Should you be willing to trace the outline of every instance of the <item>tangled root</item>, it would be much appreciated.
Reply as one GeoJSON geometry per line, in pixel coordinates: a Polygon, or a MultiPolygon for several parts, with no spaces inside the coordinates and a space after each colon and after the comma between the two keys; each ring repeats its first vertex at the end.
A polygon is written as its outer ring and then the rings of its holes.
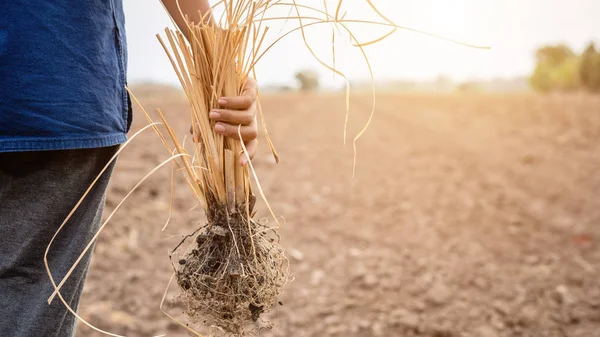
{"type": "MultiPolygon", "coordinates": [[[[176,276],[181,293],[178,299],[187,305],[187,316],[194,322],[201,322],[208,326],[215,326],[229,333],[240,336],[246,334],[246,327],[257,321],[261,314],[268,311],[276,302],[288,280],[288,263],[276,232],[265,225],[247,218],[245,205],[241,205],[231,212],[225,205],[208,210],[209,225],[196,238],[196,246],[180,260],[176,276]]],[[[254,203],[252,199],[251,209],[254,203]]]]}

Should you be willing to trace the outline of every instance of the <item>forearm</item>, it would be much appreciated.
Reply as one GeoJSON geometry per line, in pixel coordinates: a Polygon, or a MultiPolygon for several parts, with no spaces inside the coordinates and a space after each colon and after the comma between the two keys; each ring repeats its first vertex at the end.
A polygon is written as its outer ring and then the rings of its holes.
{"type": "Polygon", "coordinates": [[[209,22],[214,23],[212,16],[206,14],[210,12],[210,5],[209,0],[161,0],[172,18],[173,18],[176,24],[182,32],[187,32],[187,25],[184,18],[187,16],[191,22],[198,23],[204,18],[209,22]]]}

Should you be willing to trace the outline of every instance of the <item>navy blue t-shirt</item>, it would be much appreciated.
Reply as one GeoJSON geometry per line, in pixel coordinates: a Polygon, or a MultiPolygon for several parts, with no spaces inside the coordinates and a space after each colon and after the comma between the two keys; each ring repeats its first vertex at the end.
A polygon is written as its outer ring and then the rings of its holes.
{"type": "Polygon", "coordinates": [[[111,146],[124,142],[131,123],[130,101],[126,90],[127,54],[122,0],[9,0],[0,2],[0,152],[88,148],[111,146]]]}

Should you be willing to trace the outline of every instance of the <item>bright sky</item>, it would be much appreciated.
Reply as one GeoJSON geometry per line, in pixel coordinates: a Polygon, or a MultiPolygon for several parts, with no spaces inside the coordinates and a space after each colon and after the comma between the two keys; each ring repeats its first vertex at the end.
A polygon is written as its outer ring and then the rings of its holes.
{"type": "MultiPolygon", "coordinates": [[[[470,43],[492,46],[492,50],[482,51],[464,47],[406,31],[399,31],[384,41],[365,48],[373,69],[376,80],[409,80],[431,79],[442,74],[457,80],[516,76],[528,74],[534,65],[533,53],[539,45],[551,43],[566,43],[579,52],[593,39],[600,44],[600,0],[373,0],[380,10],[396,24],[426,31],[470,43]]],[[[124,0],[129,48],[129,80],[178,83],[171,67],[155,36],[171,24],[159,0],[124,0]]],[[[295,84],[294,73],[302,69],[318,70],[325,85],[340,85],[341,79],[334,80],[331,72],[317,63],[306,49],[298,32],[279,42],[256,67],[259,84],[295,84]]],[[[369,79],[369,73],[359,49],[350,46],[348,34],[336,35],[337,65],[350,79],[369,79]]],[[[307,31],[310,43],[319,56],[326,60],[331,60],[331,26],[319,25],[307,31]]],[[[343,10],[348,12],[347,19],[375,19],[376,15],[369,8],[364,0],[345,0],[343,10]]],[[[363,42],[387,33],[386,28],[354,24],[351,28],[363,42]]],[[[269,21],[272,34],[279,33],[295,26],[297,21],[269,21]]],[[[290,8],[278,8],[270,12],[269,16],[287,16],[290,8]]],[[[323,6],[321,0],[299,0],[298,3],[323,6]]],[[[338,0],[327,0],[331,12],[335,9],[338,0]]]]}

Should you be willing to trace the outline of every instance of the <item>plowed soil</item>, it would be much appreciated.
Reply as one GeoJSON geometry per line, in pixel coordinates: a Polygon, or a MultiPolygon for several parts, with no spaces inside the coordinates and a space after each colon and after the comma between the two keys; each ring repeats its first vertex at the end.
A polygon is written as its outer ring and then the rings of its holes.
{"type": "MultiPolygon", "coordinates": [[[[282,304],[260,319],[274,323],[275,330],[259,332],[261,336],[327,337],[412,336],[445,337],[600,337],[600,97],[582,94],[550,95],[383,94],[377,97],[377,106],[371,126],[357,143],[356,171],[353,178],[352,139],[366,121],[371,107],[371,96],[356,94],[352,97],[347,146],[343,146],[344,97],[336,94],[290,94],[268,95],[262,98],[268,127],[283,162],[276,166],[264,138],[254,164],[267,197],[282,224],[280,232],[294,276],[281,299],[282,304]]],[[[98,242],[80,310],[83,317],[104,330],[129,336],[187,336],[187,331],[160,312],[159,304],[173,271],[167,253],[206,220],[201,210],[197,209],[188,187],[176,176],[170,226],[160,231],[169,216],[171,165],[166,165],[138,188],[116,213],[98,242]]],[[[109,215],[140,178],[170,156],[150,129],[131,142],[120,158],[109,190],[105,217],[109,215]]],[[[186,100],[180,94],[163,89],[139,88],[137,94],[147,110],[162,108],[183,136],[188,131],[186,100]]],[[[170,304],[178,289],[172,284],[164,308],[181,319],[182,306],[170,304]]],[[[258,201],[258,217],[269,217],[265,203],[258,201]]],[[[80,324],[79,336],[101,336],[80,324]]],[[[135,131],[146,124],[141,114],[136,112],[135,131]]]]}

